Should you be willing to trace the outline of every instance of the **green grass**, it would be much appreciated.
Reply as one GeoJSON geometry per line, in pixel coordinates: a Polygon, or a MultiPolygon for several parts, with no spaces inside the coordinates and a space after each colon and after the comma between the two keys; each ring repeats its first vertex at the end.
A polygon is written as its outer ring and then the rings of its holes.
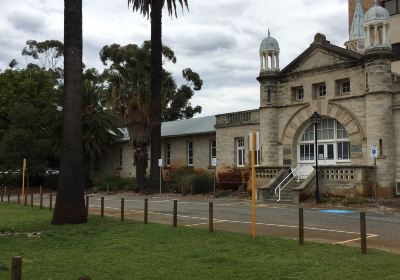
{"type": "Polygon", "coordinates": [[[267,279],[399,279],[400,271],[400,256],[370,249],[368,255],[361,255],[358,248],[307,242],[304,247],[299,247],[296,241],[260,236],[255,240],[244,234],[221,232],[210,234],[205,230],[154,224],[145,225],[128,221],[122,225],[117,219],[92,217],[88,224],[79,225],[49,226],[51,214],[49,210],[0,204],[0,232],[41,232],[41,237],[30,237],[26,235],[0,236],[0,279],[9,279],[9,271],[4,271],[4,266],[9,268],[11,256],[23,255],[23,269],[24,279],[31,280],[41,279],[74,280],[83,275],[89,275],[93,280],[104,279],[110,280],[119,279],[267,279]]]}

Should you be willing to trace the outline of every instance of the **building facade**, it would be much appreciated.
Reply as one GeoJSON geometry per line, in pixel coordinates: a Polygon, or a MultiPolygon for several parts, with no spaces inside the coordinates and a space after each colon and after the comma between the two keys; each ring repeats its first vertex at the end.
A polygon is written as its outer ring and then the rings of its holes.
{"type": "MultiPolygon", "coordinates": [[[[281,51],[278,41],[269,34],[261,43],[259,55],[260,69],[258,80],[260,87],[260,105],[258,109],[167,123],[163,123],[163,154],[165,171],[174,166],[187,166],[214,171],[211,162],[216,157],[216,173],[233,169],[248,170],[250,163],[249,134],[254,131],[258,142],[255,155],[257,188],[260,198],[270,195],[283,179],[293,170],[301,179],[296,186],[291,186],[297,193],[297,200],[301,200],[313,193],[315,177],[314,165],[317,157],[320,167],[319,178],[322,193],[328,195],[373,195],[375,191],[373,187],[375,170],[379,195],[390,197],[400,191],[400,78],[397,55],[397,45],[400,41],[400,24],[395,23],[398,19],[398,1],[382,1],[388,9],[395,2],[396,12],[390,13],[376,1],[355,1],[349,0],[351,21],[350,36],[345,48],[331,44],[323,34],[316,34],[309,47],[281,70],[279,58],[281,51]],[[309,118],[316,111],[322,116],[318,129],[318,145],[315,147],[314,128],[309,118]],[[379,149],[375,169],[370,153],[372,145],[379,149]]],[[[133,170],[133,165],[129,161],[127,170],[133,170]]],[[[98,174],[105,174],[103,169],[98,174]]]]}

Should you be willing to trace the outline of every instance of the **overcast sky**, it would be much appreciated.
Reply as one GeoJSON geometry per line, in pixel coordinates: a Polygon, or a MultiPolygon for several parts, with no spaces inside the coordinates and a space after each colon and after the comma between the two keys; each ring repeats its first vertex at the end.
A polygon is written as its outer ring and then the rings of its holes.
{"type": "MultiPolygon", "coordinates": [[[[348,37],[347,0],[285,0],[281,1],[269,0],[211,0],[189,0],[190,12],[178,13],[178,18],[169,18],[164,13],[163,24],[163,42],[174,50],[178,60],[175,65],[168,64],[164,66],[177,77],[181,77],[181,70],[188,67],[199,73],[204,82],[203,89],[194,96],[192,105],[201,105],[203,109],[202,116],[258,108],[259,104],[259,86],[256,78],[259,72],[259,56],[258,51],[261,41],[267,34],[267,27],[271,29],[271,35],[279,41],[281,52],[281,69],[308,47],[317,31],[325,34],[332,43],[342,46],[348,37]]],[[[5,69],[11,59],[15,58],[23,65],[24,60],[20,53],[28,39],[40,41],[48,39],[63,40],[63,0],[0,0],[0,69],[5,69]]],[[[138,14],[128,10],[127,0],[83,0],[84,63],[90,67],[103,68],[99,59],[99,51],[105,45],[115,43],[123,45],[131,43],[138,44],[150,39],[150,22],[138,14]]]]}

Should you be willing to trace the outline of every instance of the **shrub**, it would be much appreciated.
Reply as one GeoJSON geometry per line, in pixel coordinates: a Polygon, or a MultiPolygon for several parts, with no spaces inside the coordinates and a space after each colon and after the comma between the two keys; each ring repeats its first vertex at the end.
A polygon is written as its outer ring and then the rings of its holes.
{"type": "Polygon", "coordinates": [[[129,188],[128,186],[133,186],[135,181],[133,178],[124,178],[116,176],[114,177],[109,177],[104,179],[100,181],[95,184],[98,190],[103,191],[108,191],[106,190],[113,191],[119,191],[124,189],[128,187],[129,188]]]}
{"type": "Polygon", "coordinates": [[[193,193],[196,194],[200,194],[208,193],[213,188],[214,180],[212,175],[208,173],[198,173],[200,174],[193,175],[191,178],[193,189],[193,193]]]}
{"type": "Polygon", "coordinates": [[[220,189],[223,190],[228,190],[237,191],[239,187],[239,186],[244,185],[244,190],[246,190],[247,181],[249,180],[249,174],[248,170],[238,169],[231,169],[233,170],[228,170],[223,172],[219,172],[218,175],[218,184],[220,189]]]}

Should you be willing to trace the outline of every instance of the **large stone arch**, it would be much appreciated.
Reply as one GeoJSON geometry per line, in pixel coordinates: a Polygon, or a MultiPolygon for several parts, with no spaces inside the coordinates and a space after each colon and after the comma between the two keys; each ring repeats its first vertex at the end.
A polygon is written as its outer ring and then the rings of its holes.
{"type": "Polygon", "coordinates": [[[305,124],[309,123],[309,119],[313,112],[317,111],[323,116],[335,119],[341,123],[345,128],[353,145],[362,145],[362,143],[365,139],[365,135],[359,122],[352,112],[343,106],[331,101],[327,103],[317,102],[303,106],[293,114],[287,123],[280,137],[280,143],[284,146],[291,146],[295,140],[297,141],[296,135],[299,133],[299,129],[305,126],[305,124]]]}

